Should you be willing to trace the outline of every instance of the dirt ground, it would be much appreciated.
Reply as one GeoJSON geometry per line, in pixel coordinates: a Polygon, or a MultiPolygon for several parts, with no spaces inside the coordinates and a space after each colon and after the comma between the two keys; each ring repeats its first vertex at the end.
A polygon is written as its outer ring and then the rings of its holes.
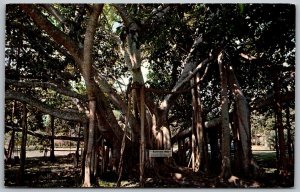
{"type": "MultiPolygon", "coordinates": [[[[193,173],[189,168],[180,167],[176,170],[172,170],[167,174],[163,174],[157,177],[145,177],[145,188],[270,188],[293,187],[293,174],[287,175],[283,178],[276,175],[276,169],[273,167],[277,165],[273,160],[275,154],[271,152],[257,152],[253,155],[263,169],[263,173],[260,177],[253,179],[244,179],[233,176],[227,181],[222,180],[217,177],[205,175],[202,173],[193,173]]],[[[26,161],[25,172],[25,187],[44,188],[72,187],[81,187],[80,168],[75,166],[73,160],[66,155],[56,156],[57,161],[53,163],[49,161],[49,157],[28,157],[26,161]]],[[[5,164],[5,186],[10,187],[17,187],[19,164],[5,164]]],[[[107,188],[116,186],[116,174],[108,172],[105,176],[100,178],[98,187],[103,187],[107,188]]],[[[126,174],[121,184],[121,187],[140,187],[136,177],[126,176],[126,174]]]]}

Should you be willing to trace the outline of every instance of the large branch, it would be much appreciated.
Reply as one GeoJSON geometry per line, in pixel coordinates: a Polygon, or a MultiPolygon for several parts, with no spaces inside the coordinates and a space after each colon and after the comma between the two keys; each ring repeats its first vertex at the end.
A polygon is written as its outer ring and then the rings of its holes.
{"type": "Polygon", "coordinates": [[[122,4],[114,4],[112,5],[116,8],[120,15],[126,27],[131,27],[129,26],[133,23],[135,23],[132,19],[128,14],[126,10],[124,5],[122,4]]]}
{"type": "Polygon", "coordinates": [[[19,92],[13,91],[6,91],[5,94],[5,99],[8,100],[16,100],[27,103],[28,104],[47,114],[53,115],[55,117],[66,120],[82,122],[86,122],[87,120],[86,115],[81,113],[72,112],[64,111],[60,109],[53,108],[40,101],[25,94],[19,92]]]}
{"type": "Polygon", "coordinates": [[[77,63],[81,63],[82,62],[81,58],[82,54],[82,50],[79,46],[77,42],[73,41],[71,38],[61,31],[50,22],[35,6],[36,5],[28,4],[20,4],[20,7],[36,24],[50,36],[59,44],[64,46],[73,57],[77,63]]]}
{"type": "Polygon", "coordinates": [[[41,6],[43,7],[52,15],[61,23],[67,25],[69,24],[66,21],[68,20],[54,7],[52,6],[54,5],[48,4],[42,4],[41,6]]]}
{"type": "MultiPolygon", "coordinates": [[[[83,76],[85,79],[86,84],[89,83],[92,77],[92,67],[93,57],[92,53],[95,36],[97,26],[98,22],[99,15],[100,15],[103,9],[103,4],[97,4],[92,7],[92,12],[88,21],[86,30],[85,35],[84,41],[83,56],[83,63],[81,63],[81,67],[83,75],[83,76]]],[[[89,88],[88,84],[87,86],[87,90],[89,88]]]]}
{"type": "MultiPolygon", "coordinates": [[[[198,30],[196,30],[195,35],[197,35],[189,52],[187,56],[183,62],[182,66],[184,66],[184,68],[177,82],[173,88],[172,91],[178,91],[188,80],[186,79],[193,70],[197,67],[197,62],[191,58],[195,57],[194,56],[195,50],[199,44],[203,42],[202,34],[198,35],[198,30]]],[[[172,94],[168,94],[161,103],[160,108],[161,110],[165,110],[167,112],[170,108],[171,106],[168,104],[169,102],[175,96],[172,94]]],[[[198,65],[202,65],[200,64],[203,63],[203,65],[208,63],[209,59],[207,59],[202,62],[198,65]]]]}
{"type": "MultiPolygon", "coordinates": [[[[47,135],[43,133],[40,133],[28,130],[27,133],[30,135],[38,137],[44,139],[53,139],[51,138],[58,140],[62,140],[75,141],[79,141],[77,140],[83,141],[83,137],[79,137],[78,139],[78,137],[62,136],[57,136],[47,135]]],[[[5,129],[8,130],[13,130],[18,132],[22,132],[22,128],[20,127],[14,127],[6,125],[5,124],[5,129]]]]}
{"type": "MultiPolygon", "coordinates": [[[[127,107],[128,107],[124,102],[120,95],[118,95],[114,89],[100,76],[99,75],[96,79],[98,84],[100,85],[100,89],[102,90],[104,94],[108,96],[108,98],[112,103],[113,105],[121,110],[123,114],[126,114],[127,112],[127,107]]],[[[138,125],[136,120],[132,114],[131,112],[129,115],[129,121],[130,127],[137,131],[139,130],[138,125]]]]}
{"type": "Polygon", "coordinates": [[[28,88],[37,87],[48,88],[53,90],[57,92],[70,97],[77,98],[83,101],[87,101],[87,97],[84,95],[82,95],[70,90],[68,90],[64,87],[57,85],[53,83],[45,82],[27,81],[22,82],[14,80],[9,79],[5,79],[5,83],[14,85],[18,87],[30,87],[28,88]]]}
{"type": "MultiPolygon", "coordinates": [[[[180,90],[183,86],[185,84],[200,70],[206,66],[209,62],[213,60],[214,57],[212,56],[204,60],[199,64],[195,67],[194,64],[189,65],[188,69],[185,68],[187,72],[188,70],[191,72],[187,73],[189,72],[182,73],[182,74],[174,87],[173,86],[172,92],[175,92],[180,90]]],[[[168,104],[170,100],[174,98],[175,94],[168,94],[161,103],[160,108],[163,110],[169,111],[168,110],[171,106],[172,105],[168,104]]]]}

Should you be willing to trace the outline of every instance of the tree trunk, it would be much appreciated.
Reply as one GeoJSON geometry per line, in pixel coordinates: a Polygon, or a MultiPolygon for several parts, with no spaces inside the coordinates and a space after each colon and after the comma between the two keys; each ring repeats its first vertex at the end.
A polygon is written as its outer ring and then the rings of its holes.
{"type": "Polygon", "coordinates": [[[89,117],[88,136],[88,140],[87,151],[85,161],[85,168],[84,181],[83,186],[86,187],[91,187],[91,182],[92,178],[90,177],[94,174],[91,172],[92,160],[92,154],[94,147],[94,137],[95,119],[95,114],[96,102],[94,99],[93,101],[89,101],[89,112],[90,110],[89,117]]]}
{"type": "Polygon", "coordinates": [[[207,173],[209,168],[209,159],[208,144],[207,137],[207,133],[208,132],[204,131],[203,142],[203,156],[204,158],[203,165],[202,165],[204,173],[207,173]]]}
{"type": "Polygon", "coordinates": [[[141,133],[140,150],[140,181],[140,187],[144,187],[144,174],[145,156],[145,122],[144,124],[145,118],[145,110],[144,93],[144,86],[142,86],[140,90],[140,104],[141,108],[140,112],[141,126],[141,133]]]}
{"type": "Polygon", "coordinates": [[[292,142],[293,140],[291,134],[291,129],[290,116],[290,112],[289,105],[287,102],[286,107],[286,121],[287,137],[287,143],[288,151],[289,159],[291,160],[293,157],[294,156],[293,151],[293,146],[292,148],[293,144],[292,142]]]}
{"type": "Polygon", "coordinates": [[[210,162],[209,167],[210,165],[210,172],[211,170],[212,174],[216,174],[219,173],[220,169],[220,149],[218,139],[218,129],[211,129],[207,130],[208,134],[210,147],[211,151],[210,158],[210,162]]]}
{"type": "Polygon", "coordinates": [[[80,156],[79,153],[81,140],[80,142],[80,135],[81,137],[80,132],[80,125],[79,123],[78,130],[78,139],[76,148],[76,152],[75,156],[76,160],[76,165],[74,166],[78,167],[79,159],[80,156]]]}
{"type": "Polygon", "coordinates": [[[278,135],[279,153],[279,170],[285,170],[286,168],[286,162],[285,147],[284,130],[282,118],[282,105],[280,97],[281,97],[280,93],[280,89],[279,78],[277,75],[275,78],[274,86],[275,92],[275,105],[276,123],[276,127],[278,131],[278,135]]]}
{"type": "Polygon", "coordinates": [[[84,141],[84,149],[82,153],[81,160],[81,171],[82,181],[84,181],[85,175],[85,165],[87,152],[88,142],[88,123],[84,123],[83,125],[84,141]]]}
{"type": "Polygon", "coordinates": [[[10,162],[12,161],[12,157],[14,149],[15,143],[15,130],[13,130],[11,134],[11,136],[8,148],[8,160],[6,161],[10,162]]]}
{"type": "Polygon", "coordinates": [[[54,151],[55,152],[54,137],[55,136],[54,129],[54,116],[50,116],[51,120],[50,118],[51,123],[50,121],[51,132],[52,138],[49,140],[51,140],[51,144],[50,157],[50,161],[53,162],[56,160],[55,155],[54,151]]]}
{"type": "Polygon", "coordinates": [[[235,98],[236,113],[237,119],[235,127],[236,126],[237,127],[239,135],[239,140],[241,144],[242,154],[243,164],[242,162],[244,175],[249,175],[249,168],[251,161],[251,144],[250,123],[250,115],[247,101],[244,95],[237,79],[234,73],[232,66],[230,66],[228,70],[229,76],[230,86],[235,98]]]}
{"type": "Polygon", "coordinates": [[[229,118],[228,101],[227,90],[227,65],[222,62],[223,53],[221,53],[218,57],[218,61],[220,73],[221,85],[221,107],[222,127],[222,139],[221,146],[222,166],[222,170],[220,176],[221,178],[228,179],[231,175],[231,170],[230,149],[230,139],[229,118]]]}
{"type": "Polygon", "coordinates": [[[22,140],[20,156],[20,173],[19,171],[20,177],[18,181],[20,182],[19,185],[24,185],[25,175],[25,169],[26,151],[27,133],[27,110],[25,102],[23,105],[23,109],[22,126],[22,140]]]}
{"type": "MultiPolygon", "coordinates": [[[[201,106],[200,99],[198,93],[199,90],[200,92],[199,84],[197,87],[191,90],[192,94],[193,112],[193,116],[192,135],[192,151],[193,155],[192,168],[194,172],[196,172],[200,171],[201,161],[202,156],[203,138],[202,120],[201,113],[201,106]]],[[[199,76],[197,75],[192,79],[191,80],[191,86],[193,86],[199,82],[199,76]]]]}
{"type": "Polygon", "coordinates": [[[126,94],[127,102],[127,110],[125,122],[124,134],[122,140],[121,150],[120,154],[121,154],[118,168],[119,174],[117,182],[117,187],[120,187],[121,183],[122,174],[124,167],[123,167],[125,147],[126,147],[126,137],[130,114],[131,96],[130,92],[128,92],[129,91],[131,91],[131,85],[128,85],[127,90],[127,95],[126,94]]]}
{"type": "MultiPolygon", "coordinates": [[[[12,161],[12,157],[15,145],[15,130],[13,130],[11,134],[11,136],[8,148],[8,162],[11,162],[12,161]]],[[[13,120],[15,115],[15,111],[16,101],[13,101],[12,112],[12,120],[13,120]]],[[[12,124],[13,126],[13,121],[12,124]]]]}

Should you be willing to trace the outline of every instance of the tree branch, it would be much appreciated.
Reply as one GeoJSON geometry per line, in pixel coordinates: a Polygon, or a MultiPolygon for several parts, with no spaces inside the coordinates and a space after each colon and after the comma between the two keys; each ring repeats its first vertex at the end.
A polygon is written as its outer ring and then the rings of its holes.
{"type": "Polygon", "coordinates": [[[5,99],[8,100],[16,100],[27,103],[28,104],[47,114],[53,115],[55,117],[66,120],[82,122],[87,122],[87,118],[85,114],[81,113],[69,112],[54,108],[53,108],[38,100],[22,93],[14,91],[6,91],[5,94],[5,99]]]}
{"type": "MultiPolygon", "coordinates": [[[[56,136],[52,137],[52,135],[47,135],[42,133],[38,133],[33,131],[27,130],[27,133],[30,135],[45,139],[53,139],[51,138],[58,140],[63,140],[74,141],[78,141],[79,138],[81,142],[82,140],[83,142],[83,137],[78,138],[78,137],[62,136],[56,136]]],[[[22,132],[22,128],[20,127],[14,127],[6,125],[5,126],[5,130],[13,130],[18,132],[22,132]]]]}
{"type": "Polygon", "coordinates": [[[84,95],[82,95],[70,90],[68,90],[64,87],[57,85],[53,83],[45,82],[28,81],[22,82],[19,81],[8,79],[6,77],[5,82],[6,84],[10,84],[14,85],[18,87],[30,87],[28,88],[37,87],[48,88],[53,90],[59,93],[70,97],[77,98],[83,101],[87,101],[87,97],[84,95]]]}
{"type": "Polygon", "coordinates": [[[61,14],[60,13],[59,11],[50,4],[42,4],[41,6],[43,7],[52,15],[61,23],[67,25],[68,25],[66,21],[68,20],[61,14]]]}
{"type": "Polygon", "coordinates": [[[81,63],[83,61],[81,60],[82,54],[82,49],[80,48],[79,47],[78,43],[74,41],[68,36],[57,28],[44,16],[42,14],[35,6],[36,5],[24,4],[20,4],[20,8],[43,30],[50,36],[59,44],[63,45],[73,57],[77,63],[81,63]]]}
{"type": "Polygon", "coordinates": [[[134,23],[130,16],[128,14],[126,10],[125,9],[124,5],[120,4],[113,4],[113,5],[117,10],[119,12],[122,19],[126,27],[130,27],[131,23],[134,23]]]}
{"type": "Polygon", "coordinates": [[[98,22],[99,15],[100,15],[103,9],[103,4],[97,4],[92,7],[92,12],[88,21],[86,30],[85,35],[84,42],[83,55],[83,66],[84,70],[82,70],[84,78],[85,77],[91,77],[92,63],[93,59],[92,58],[92,52],[95,36],[97,26],[98,22]]]}

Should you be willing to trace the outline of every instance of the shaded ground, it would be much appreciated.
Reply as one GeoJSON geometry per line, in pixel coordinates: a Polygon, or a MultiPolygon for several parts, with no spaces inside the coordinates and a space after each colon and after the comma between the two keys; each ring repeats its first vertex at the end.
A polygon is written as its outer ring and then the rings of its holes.
{"type": "MultiPolygon", "coordinates": [[[[287,175],[283,178],[277,176],[276,168],[275,153],[273,152],[258,152],[254,153],[254,157],[259,165],[263,168],[263,174],[254,180],[241,179],[233,176],[229,181],[223,181],[215,177],[210,177],[193,173],[189,168],[178,168],[178,170],[165,174],[160,175],[160,177],[152,178],[145,178],[145,188],[152,188],[158,187],[163,188],[218,188],[239,187],[254,188],[261,187],[265,188],[278,187],[293,187],[293,174],[287,175]]],[[[41,157],[33,157],[27,158],[26,163],[27,163],[25,173],[25,187],[80,187],[81,182],[80,179],[80,167],[76,168],[68,156],[58,156],[56,163],[51,163],[47,158],[41,157]]],[[[19,165],[5,165],[5,186],[16,186],[18,169],[19,169],[19,165]]],[[[115,187],[116,179],[116,175],[108,172],[101,180],[98,185],[101,187],[115,187]]],[[[136,178],[124,178],[121,184],[121,187],[140,187],[136,178]]]]}

